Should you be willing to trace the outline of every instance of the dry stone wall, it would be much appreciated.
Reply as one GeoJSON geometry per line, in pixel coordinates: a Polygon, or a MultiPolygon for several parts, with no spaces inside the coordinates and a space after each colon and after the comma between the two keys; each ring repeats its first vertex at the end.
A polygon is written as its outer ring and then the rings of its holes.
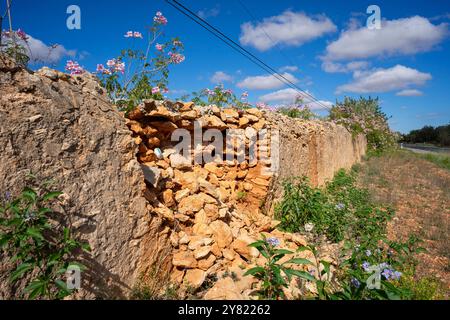
{"type": "MultiPolygon", "coordinates": [[[[125,297],[137,282],[146,280],[148,275],[166,278],[179,285],[181,295],[188,289],[200,291],[199,295],[207,299],[248,299],[257,284],[252,276],[243,276],[246,269],[266,262],[256,249],[247,247],[263,234],[280,238],[281,246],[295,250],[298,246],[306,244],[306,239],[298,234],[287,234],[276,229],[278,222],[272,219],[273,204],[281,195],[281,182],[288,177],[306,175],[317,185],[331,178],[337,169],[349,167],[360,159],[365,150],[365,138],[354,138],[343,127],[329,123],[296,120],[256,109],[240,110],[196,106],[192,103],[148,100],[127,115],[127,119],[108,103],[104,92],[93,75],[70,76],[45,68],[36,73],[18,68],[9,60],[0,59],[0,190],[18,192],[23,185],[23,177],[30,170],[42,177],[56,179],[57,187],[64,193],[55,209],[70,221],[78,236],[89,242],[93,249],[92,255],[84,257],[90,271],[84,279],[83,288],[78,298],[125,297]],[[227,138],[230,131],[243,141],[245,148],[227,147],[227,138]],[[174,135],[187,135],[190,148],[179,153],[180,139],[172,139],[174,135]],[[210,141],[199,140],[208,130],[215,130],[210,141]],[[205,157],[211,157],[214,161],[204,161],[205,157]],[[253,147],[255,155],[248,151],[253,147]],[[206,283],[215,283],[210,288],[206,283]]],[[[0,298],[14,297],[16,289],[8,285],[7,276],[12,266],[3,264],[0,273],[0,298]]],[[[294,298],[298,286],[294,284],[285,293],[294,298]]]]}
{"type": "Polygon", "coordinates": [[[279,238],[285,246],[294,249],[307,243],[303,236],[287,234],[276,230],[278,222],[272,219],[272,208],[275,201],[282,193],[281,182],[288,177],[306,175],[316,184],[320,184],[331,178],[339,168],[348,168],[360,159],[365,150],[365,140],[361,137],[354,138],[342,127],[331,123],[302,121],[256,109],[239,110],[196,106],[192,103],[148,100],[130,113],[128,124],[139,150],[137,157],[144,170],[147,186],[145,194],[155,214],[165,220],[170,230],[170,239],[173,250],[171,280],[185,289],[201,290],[204,283],[213,278],[218,280],[212,288],[202,294],[208,299],[236,299],[249,298],[256,284],[253,277],[243,276],[244,270],[265,262],[256,249],[247,246],[261,237],[261,233],[279,238]],[[219,130],[223,143],[218,149],[210,142],[198,141],[195,137],[196,124],[201,136],[211,129],[219,130]],[[226,148],[226,139],[234,131],[243,138],[245,152],[234,146],[231,150],[226,148]],[[187,153],[177,152],[177,145],[183,141],[171,138],[180,130],[185,130],[190,148],[187,153]],[[213,161],[204,161],[205,155],[218,155],[213,161]],[[256,148],[256,160],[252,157],[251,146],[256,148]],[[231,282],[225,275],[235,274],[231,282]],[[226,160],[230,152],[233,158],[226,160]],[[238,161],[240,151],[243,157],[238,161]]]}

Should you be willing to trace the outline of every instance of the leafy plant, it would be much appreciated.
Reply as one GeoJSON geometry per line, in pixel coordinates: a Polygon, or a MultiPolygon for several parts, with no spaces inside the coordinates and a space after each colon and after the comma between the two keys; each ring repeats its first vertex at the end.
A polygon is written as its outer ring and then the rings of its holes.
{"type": "Polygon", "coordinates": [[[25,277],[27,284],[24,290],[24,294],[29,299],[45,298],[52,299],[61,299],[73,293],[73,290],[68,289],[64,277],[69,266],[74,265],[81,269],[85,267],[81,264],[72,260],[74,252],[81,248],[89,252],[89,246],[78,241],[73,238],[69,228],[58,225],[50,219],[55,213],[48,207],[62,192],[50,191],[45,187],[33,188],[27,186],[15,200],[8,199],[0,208],[0,246],[10,258],[8,262],[16,264],[15,270],[11,273],[10,280],[15,283],[25,277]]]}
{"type": "Polygon", "coordinates": [[[232,106],[241,109],[250,108],[251,106],[247,101],[248,93],[245,92],[242,94],[240,99],[235,95],[231,89],[224,89],[223,84],[215,86],[213,90],[207,89],[202,90],[199,92],[193,92],[192,95],[193,96],[191,100],[197,105],[204,106],[211,105],[215,105],[221,108],[224,107],[230,107],[232,106]]]}
{"type": "Polygon", "coordinates": [[[182,54],[184,46],[182,42],[177,37],[160,44],[156,42],[164,34],[162,29],[167,23],[167,19],[163,16],[161,12],[157,12],[153,19],[153,23],[148,32],[148,41],[146,47],[141,49],[134,49],[144,38],[140,32],[134,31],[127,31],[125,37],[133,40],[133,48],[124,50],[121,53],[117,58],[108,60],[106,67],[102,64],[97,65],[97,73],[111,100],[117,104],[123,111],[131,111],[144,100],[152,98],[157,99],[163,99],[163,93],[168,92],[168,87],[169,66],[183,62],[186,57],[182,54]],[[155,54],[151,58],[153,50],[155,54]]]}
{"type": "Polygon", "coordinates": [[[6,55],[15,60],[17,64],[21,66],[26,67],[31,58],[28,56],[29,52],[27,48],[29,49],[28,40],[28,36],[20,28],[16,31],[5,31],[1,32],[1,37],[6,40],[4,44],[1,45],[5,47],[5,49],[1,48],[0,49],[6,53],[6,55]]]}
{"type": "Polygon", "coordinates": [[[281,263],[278,262],[286,255],[292,254],[294,252],[284,249],[278,249],[275,247],[279,246],[279,240],[276,238],[267,238],[262,234],[262,239],[251,244],[249,246],[257,248],[263,257],[267,259],[267,261],[264,267],[259,266],[249,269],[244,275],[252,275],[256,278],[261,281],[261,288],[258,292],[259,297],[265,299],[275,299],[286,298],[282,288],[287,288],[293,276],[308,280],[314,280],[314,277],[306,271],[292,269],[286,265],[290,264],[303,265],[312,263],[309,260],[300,258],[293,258],[281,263]]]}

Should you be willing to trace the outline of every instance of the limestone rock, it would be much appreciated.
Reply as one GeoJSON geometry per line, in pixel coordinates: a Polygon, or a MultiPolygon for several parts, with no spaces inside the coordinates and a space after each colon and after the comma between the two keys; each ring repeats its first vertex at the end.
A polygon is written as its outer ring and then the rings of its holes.
{"type": "Polygon", "coordinates": [[[186,268],[195,268],[197,265],[197,261],[192,253],[188,251],[179,251],[181,252],[174,253],[172,261],[172,263],[174,266],[186,268]]]}
{"type": "Polygon", "coordinates": [[[210,226],[213,232],[213,234],[215,241],[219,247],[220,248],[225,248],[229,245],[230,245],[233,239],[231,228],[225,223],[222,221],[218,220],[211,222],[210,226]]]}
{"type": "Polygon", "coordinates": [[[183,280],[183,283],[187,286],[193,289],[197,289],[198,288],[202,285],[206,278],[206,272],[200,269],[190,269],[192,270],[187,270],[183,280]]]}
{"type": "Polygon", "coordinates": [[[217,281],[211,289],[205,294],[204,299],[209,300],[242,300],[243,297],[236,285],[232,279],[227,277],[217,281]]]}

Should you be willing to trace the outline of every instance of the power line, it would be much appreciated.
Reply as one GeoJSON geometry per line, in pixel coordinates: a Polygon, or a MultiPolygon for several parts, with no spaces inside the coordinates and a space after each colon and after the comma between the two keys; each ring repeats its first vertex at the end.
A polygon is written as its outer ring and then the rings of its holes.
{"type": "Polygon", "coordinates": [[[330,108],[323,103],[307,92],[303,90],[294,83],[288,79],[284,76],[280,74],[273,68],[244,48],[213,26],[176,0],[164,0],[169,4],[196,23],[218,38],[226,44],[270,74],[293,89],[296,90],[303,96],[309,97],[311,100],[311,102],[315,102],[328,110],[330,108]]]}

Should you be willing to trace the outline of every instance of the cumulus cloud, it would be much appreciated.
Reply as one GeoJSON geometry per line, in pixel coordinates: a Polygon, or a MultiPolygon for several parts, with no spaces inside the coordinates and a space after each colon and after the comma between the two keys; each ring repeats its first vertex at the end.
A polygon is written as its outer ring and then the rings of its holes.
{"type": "MultiPolygon", "coordinates": [[[[265,90],[281,88],[281,87],[286,84],[273,75],[268,75],[266,76],[251,76],[246,78],[236,85],[240,88],[254,90],[265,90]]],[[[282,76],[293,83],[298,82],[298,79],[290,73],[284,72],[282,76]]]]}
{"type": "Polygon", "coordinates": [[[230,75],[222,71],[218,71],[214,73],[210,80],[213,83],[218,84],[226,82],[231,82],[233,79],[234,78],[230,75]]]}
{"type": "Polygon", "coordinates": [[[401,91],[400,91],[395,94],[398,96],[422,96],[423,94],[423,92],[419,90],[415,89],[406,89],[401,91]]]}
{"type": "MultiPolygon", "coordinates": [[[[20,44],[24,46],[27,50],[27,54],[30,58],[30,63],[35,63],[54,64],[59,62],[62,58],[67,57],[74,57],[76,54],[76,50],[67,50],[64,46],[60,45],[47,45],[42,41],[31,36],[27,34],[28,38],[27,43],[21,40],[20,39],[20,44]]],[[[9,40],[3,36],[2,41],[3,44],[9,40]]]]}
{"type": "Polygon", "coordinates": [[[366,93],[378,93],[396,90],[405,89],[412,85],[422,85],[433,77],[428,73],[423,73],[415,69],[399,65],[394,66],[394,67],[386,69],[376,69],[368,71],[355,71],[353,74],[353,82],[339,86],[336,91],[338,94],[343,92],[366,93]]]}
{"type": "Polygon", "coordinates": [[[308,94],[300,92],[292,88],[285,88],[287,89],[282,89],[259,97],[259,101],[260,100],[267,103],[272,102],[272,103],[287,104],[291,104],[295,102],[298,98],[302,98],[303,104],[307,106],[313,110],[317,110],[324,109],[324,106],[330,108],[333,104],[332,102],[323,100],[319,100],[319,102],[315,101],[312,97],[308,96],[309,92],[307,91],[308,94]]]}
{"type": "Polygon", "coordinates": [[[220,10],[219,6],[216,6],[216,7],[208,9],[206,8],[197,12],[197,15],[203,19],[206,19],[210,17],[215,17],[219,15],[220,11],[220,10]]]}
{"type": "Polygon", "coordinates": [[[448,23],[443,23],[436,25],[432,24],[428,19],[420,16],[413,16],[413,17],[394,20],[386,20],[382,21],[381,29],[369,29],[365,26],[357,28],[354,27],[342,32],[337,40],[332,42],[327,46],[326,51],[325,60],[338,60],[361,59],[377,56],[383,56],[406,55],[429,51],[444,39],[448,34],[448,23]]]}
{"type": "Polygon", "coordinates": [[[356,61],[345,63],[341,63],[330,61],[323,61],[322,65],[322,69],[326,72],[331,73],[344,73],[353,72],[359,70],[366,69],[369,65],[370,64],[366,61],[356,61]]]}
{"type": "Polygon", "coordinates": [[[244,45],[252,46],[261,51],[267,50],[279,44],[291,46],[299,46],[306,42],[322,36],[327,33],[335,32],[337,29],[333,22],[327,17],[323,15],[312,16],[308,16],[304,13],[287,10],[280,15],[267,18],[255,24],[248,22],[241,25],[240,43],[244,45]]]}
{"type": "Polygon", "coordinates": [[[297,66],[284,66],[279,69],[280,72],[295,72],[299,70],[297,66]]]}

